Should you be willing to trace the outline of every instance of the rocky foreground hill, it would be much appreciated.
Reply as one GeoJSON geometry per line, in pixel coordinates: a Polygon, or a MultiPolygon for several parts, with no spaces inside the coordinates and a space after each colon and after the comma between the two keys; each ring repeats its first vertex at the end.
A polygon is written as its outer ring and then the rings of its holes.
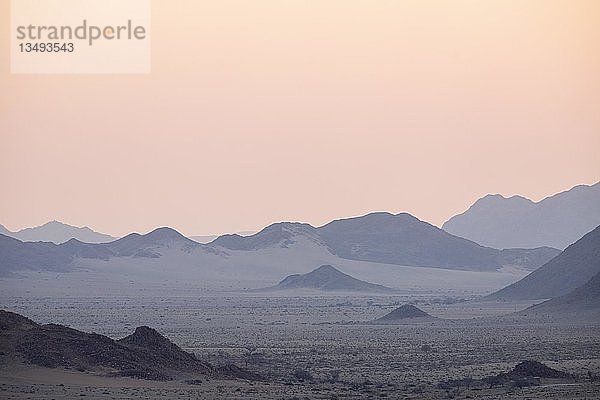
{"type": "Polygon", "coordinates": [[[113,376],[123,376],[153,380],[171,380],[182,374],[189,376],[197,375],[227,378],[258,379],[257,375],[231,365],[216,367],[200,360],[194,355],[183,350],[155,330],[146,326],[138,327],[133,334],[117,341],[99,334],[83,332],[57,324],[42,325],[16,313],[0,310],[0,363],[4,365],[12,363],[21,363],[51,368],[69,368],[81,371],[91,371],[113,376]]]}

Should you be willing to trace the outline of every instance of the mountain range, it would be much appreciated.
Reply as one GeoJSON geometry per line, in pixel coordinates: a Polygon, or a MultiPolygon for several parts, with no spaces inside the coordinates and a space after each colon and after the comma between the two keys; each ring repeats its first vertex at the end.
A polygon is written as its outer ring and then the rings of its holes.
{"type": "Polygon", "coordinates": [[[171,228],[159,228],[145,235],[134,233],[108,243],[86,243],[73,239],[61,244],[56,244],[49,242],[24,242],[17,239],[0,234],[0,275],[14,271],[29,270],[66,271],[70,270],[75,259],[89,259],[106,260],[116,257],[147,258],[159,258],[165,249],[174,248],[180,251],[189,253],[192,249],[200,249],[215,253],[215,250],[195,242],[187,238],[171,228]]]}
{"type": "Polygon", "coordinates": [[[89,243],[103,243],[115,240],[116,238],[106,234],[96,232],[88,227],[76,227],[54,220],[37,227],[28,228],[13,232],[0,225],[0,234],[14,238],[26,242],[51,242],[57,244],[65,243],[71,239],[75,239],[82,242],[89,243]]]}
{"type": "Polygon", "coordinates": [[[478,200],[466,211],[449,219],[442,227],[445,231],[471,240],[482,245],[501,249],[508,248],[533,248],[543,246],[564,249],[600,224],[600,182],[593,185],[580,185],[536,202],[521,196],[514,196],[507,198],[498,194],[486,196],[478,200]]]}
{"type": "MultiPolygon", "coordinates": [[[[536,202],[520,196],[505,197],[498,194],[490,194],[478,200],[466,211],[449,219],[441,228],[448,233],[493,249],[530,249],[542,247],[553,247],[561,250],[573,243],[600,223],[600,182],[593,185],[580,185],[536,202]]],[[[416,260],[398,260],[398,255],[387,252],[387,244],[381,243],[382,249],[372,251],[380,238],[375,238],[374,234],[393,236],[387,240],[405,239],[398,227],[402,219],[407,231],[411,230],[410,224],[424,230],[427,224],[406,213],[394,214],[378,212],[361,217],[335,220],[319,228],[307,224],[283,222],[271,225],[258,233],[246,231],[231,235],[217,235],[189,236],[192,240],[204,244],[210,243],[230,249],[247,250],[263,248],[272,244],[285,245],[286,240],[299,234],[312,237],[321,243],[326,244],[340,256],[348,259],[379,258],[381,262],[404,263],[414,264],[416,260]]],[[[54,220],[39,226],[12,232],[0,224],[0,234],[15,238],[25,242],[35,242],[40,241],[61,244],[73,239],[86,243],[104,243],[115,241],[115,237],[94,231],[88,227],[77,227],[54,220]]],[[[421,262],[423,258],[421,254],[415,257],[421,262]]],[[[412,239],[419,233],[413,230],[412,239]]],[[[442,235],[438,233],[438,240],[442,240],[442,235]]],[[[450,259],[449,264],[455,263],[450,259]]]]}
{"type": "Polygon", "coordinates": [[[521,265],[534,269],[558,254],[558,250],[546,247],[534,249],[512,249],[503,251],[479,245],[471,241],[448,233],[407,213],[394,214],[383,212],[377,212],[358,217],[335,220],[321,227],[314,227],[308,224],[287,222],[273,224],[251,236],[229,235],[221,236],[209,244],[226,250],[243,251],[252,251],[274,246],[288,247],[301,238],[325,247],[333,254],[343,259],[409,266],[425,266],[455,269],[480,270],[494,270],[504,265],[521,265]]]}
{"type": "Polygon", "coordinates": [[[40,270],[63,271],[71,269],[73,261],[85,259],[100,260],[118,259],[128,263],[127,259],[160,259],[166,252],[171,255],[169,264],[181,264],[181,257],[186,257],[190,265],[208,262],[204,257],[208,254],[222,258],[234,255],[247,259],[248,255],[261,253],[270,258],[270,264],[279,263],[293,254],[297,262],[306,265],[340,259],[408,266],[445,268],[458,270],[493,271],[502,266],[515,265],[530,269],[535,269],[558,254],[559,250],[548,248],[499,250],[481,246],[469,240],[457,237],[405,213],[395,215],[387,213],[374,213],[359,217],[337,220],[319,228],[299,223],[282,223],[274,224],[251,236],[225,235],[208,244],[200,244],[167,227],[159,228],[145,235],[134,233],[107,243],[86,243],[73,239],[61,244],[45,242],[24,242],[0,234],[0,274],[23,270],[40,270]]]}
{"type": "Polygon", "coordinates": [[[560,254],[522,279],[486,297],[492,300],[514,300],[537,299],[547,299],[565,295],[585,284],[600,272],[600,225],[573,244],[568,247],[560,254]]]}

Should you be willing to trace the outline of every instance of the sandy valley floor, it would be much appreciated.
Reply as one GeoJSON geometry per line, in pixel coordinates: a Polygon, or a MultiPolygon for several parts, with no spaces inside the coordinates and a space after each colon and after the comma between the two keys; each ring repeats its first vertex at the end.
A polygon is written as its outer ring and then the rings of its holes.
{"type": "Polygon", "coordinates": [[[127,335],[138,325],[153,326],[183,348],[216,365],[231,362],[265,376],[265,382],[219,381],[198,377],[202,382],[185,383],[186,378],[168,382],[158,382],[121,378],[106,378],[91,372],[5,367],[0,374],[0,398],[62,399],[78,397],[115,399],[136,398],[156,399],[191,398],[414,398],[471,398],[590,399],[600,397],[600,324],[599,319],[541,321],[519,317],[500,316],[525,307],[530,303],[497,303],[465,302],[449,297],[424,296],[417,297],[321,296],[307,295],[272,297],[228,293],[203,297],[136,297],[2,298],[2,308],[23,314],[36,321],[61,323],[84,331],[101,333],[115,338],[127,335]],[[476,380],[508,370],[525,358],[540,361],[550,366],[577,375],[578,379],[571,382],[544,381],[538,386],[519,388],[464,384],[448,388],[443,382],[459,379],[476,380]],[[374,325],[365,323],[410,300],[434,316],[453,319],[422,324],[374,325]]]}

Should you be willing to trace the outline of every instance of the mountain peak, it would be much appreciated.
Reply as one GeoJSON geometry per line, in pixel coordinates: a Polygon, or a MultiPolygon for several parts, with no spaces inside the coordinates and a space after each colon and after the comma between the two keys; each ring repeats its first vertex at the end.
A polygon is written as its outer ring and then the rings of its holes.
{"type": "Polygon", "coordinates": [[[92,229],[87,226],[77,227],[79,226],[70,225],[60,221],[54,219],[49,221],[42,225],[34,228],[26,228],[31,230],[36,229],[62,229],[66,231],[76,231],[88,233],[96,233],[92,229]]]}
{"type": "Polygon", "coordinates": [[[404,220],[419,221],[416,217],[406,212],[402,212],[395,214],[389,212],[383,211],[377,211],[369,213],[363,215],[345,218],[337,219],[330,222],[319,228],[322,228],[332,224],[346,223],[367,222],[377,222],[389,220],[392,221],[404,220]]]}
{"type": "Polygon", "coordinates": [[[532,200],[520,195],[513,195],[507,197],[501,194],[487,194],[481,198],[476,201],[471,207],[476,207],[491,204],[516,203],[523,204],[536,204],[532,200]]]}
{"type": "Polygon", "coordinates": [[[142,235],[138,233],[132,233],[122,238],[108,244],[108,247],[116,254],[120,256],[129,256],[147,258],[157,258],[161,256],[161,248],[181,248],[188,250],[197,246],[201,246],[200,244],[186,237],[172,228],[166,227],[160,227],[146,234],[142,235]]]}
{"type": "Polygon", "coordinates": [[[164,365],[168,365],[171,368],[182,369],[195,368],[199,366],[208,368],[210,365],[200,362],[194,355],[183,350],[167,338],[154,329],[147,326],[140,326],[135,329],[134,333],[117,341],[122,344],[136,350],[140,350],[159,361],[164,365]]]}
{"type": "Polygon", "coordinates": [[[72,238],[62,244],[67,245],[76,245],[85,244],[85,243],[77,239],[73,238],[72,238]]]}
{"type": "Polygon", "coordinates": [[[86,243],[105,243],[116,239],[109,235],[96,232],[88,227],[77,227],[55,220],[51,220],[40,226],[23,229],[17,232],[11,232],[5,229],[3,231],[0,227],[0,232],[17,239],[26,242],[51,242],[57,244],[65,243],[73,238],[86,243]]]}
{"type": "Polygon", "coordinates": [[[295,238],[301,236],[309,238],[313,240],[318,240],[315,236],[315,228],[309,224],[296,222],[280,222],[269,225],[257,233],[249,236],[241,236],[237,234],[223,235],[214,240],[210,244],[226,248],[230,250],[257,250],[274,246],[287,247],[295,243],[295,238]]]}
{"type": "Polygon", "coordinates": [[[169,227],[159,227],[148,233],[141,236],[154,240],[189,240],[189,239],[174,229],[169,227]]]}
{"type": "MultiPolygon", "coordinates": [[[[368,232],[381,234],[384,233],[396,232],[416,225],[431,225],[418,219],[410,214],[405,212],[394,214],[387,212],[375,212],[360,216],[334,220],[316,229],[321,233],[326,236],[330,235],[337,236],[337,232],[343,231],[347,233],[355,234],[361,232],[363,233],[368,232]]],[[[334,236],[332,239],[337,240],[334,236]]]]}
{"type": "Polygon", "coordinates": [[[311,272],[312,273],[337,273],[341,274],[343,273],[330,265],[321,265],[321,266],[311,272]]]}
{"type": "Polygon", "coordinates": [[[59,221],[55,219],[53,219],[45,223],[38,227],[51,226],[75,227],[59,221]]]}
{"type": "Polygon", "coordinates": [[[120,340],[121,342],[140,347],[149,348],[149,349],[164,348],[165,346],[170,347],[172,344],[166,337],[162,336],[159,332],[154,329],[147,326],[138,326],[132,334],[120,340]]]}
{"type": "Polygon", "coordinates": [[[411,220],[419,220],[418,218],[411,214],[407,212],[401,212],[394,215],[396,217],[400,217],[411,220]]]}
{"type": "Polygon", "coordinates": [[[600,186],[596,184],[591,186],[579,185],[536,202],[518,195],[507,198],[501,195],[487,195],[477,200],[464,212],[454,216],[442,225],[442,229],[450,233],[473,241],[481,245],[500,249],[517,248],[535,248],[546,246],[562,250],[580,238],[600,223],[600,186]]]}

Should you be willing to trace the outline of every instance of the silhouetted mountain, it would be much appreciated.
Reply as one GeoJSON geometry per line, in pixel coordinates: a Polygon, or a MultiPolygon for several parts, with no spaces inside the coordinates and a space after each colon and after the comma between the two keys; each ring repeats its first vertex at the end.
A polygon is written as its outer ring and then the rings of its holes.
{"type": "Polygon", "coordinates": [[[21,270],[36,270],[67,271],[72,268],[72,261],[78,258],[98,259],[106,260],[112,257],[134,257],[157,258],[167,249],[177,249],[187,252],[199,247],[209,252],[216,252],[213,249],[190,240],[173,229],[167,228],[159,228],[145,235],[134,233],[112,242],[99,244],[84,243],[74,239],[58,245],[50,242],[23,242],[4,235],[0,235],[0,275],[21,270]]]}
{"type": "Polygon", "coordinates": [[[86,243],[103,243],[115,240],[112,236],[96,232],[87,227],[77,227],[65,224],[58,221],[51,221],[43,225],[37,227],[24,229],[16,232],[12,232],[0,225],[0,233],[20,240],[26,242],[35,242],[40,241],[58,244],[64,243],[73,238],[86,243]]]}
{"type": "Polygon", "coordinates": [[[385,315],[375,320],[375,322],[384,323],[391,323],[408,320],[420,320],[422,321],[435,319],[434,317],[414,306],[409,304],[405,304],[397,308],[385,315]]]}
{"type": "Polygon", "coordinates": [[[114,241],[105,245],[117,256],[123,256],[146,257],[155,258],[160,257],[160,253],[159,249],[167,247],[176,247],[185,250],[189,250],[202,245],[189,239],[173,229],[166,227],[162,227],[154,230],[147,234],[143,235],[136,233],[132,233],[120,239],[114,241]]]}
{"type": "Polygon", "coordinates": [[[498,194],[486,196],[478,200],[465,212],[453,217],[444,224],[442,228],[449,233],[469,239],[482,245],[501,249],[506,248],[532,248],[546,246],[563,249],[600,224],[600,182],[590,186],[582,185],[546,198],[537,203],[520,196],[504,197],[498,194]]]}
{"type": "MultiPolygon", "coordinates": [[[[175,250],[191,254],[196,248],[215,255],[228,256],[225,250],[252,251],[274,248],[286,249],[301,241],[307,251],[307,261],[316,262],[311,256],[309,248],[320,254],[328,252],[344,259],[412,266],[425,266],[467,270],[493,270],[504,265],[518,265],[534,269],[560,252],[551,248],[498,250],[481,246],[468,240],[451,235],[436,227],[407,214],[374,213],[365,216],[334,221],[320,228],[300,223],[279,223],[271,225],[251,236],[229,235],[222,236],[207,245],[200,244],[167,227],[159,228],[145,235],[133,233],[112,242],[92,244],[73,239],[59,245],[45,242],[24,242],[1,239],[0,274],[25,269],[63,271],[68,270],[72,261],[77,258],[98,259],[106,260],[114,257],[159,258],[167,251],[175,250]]],[[[300,253],[295,255],[296,259],[304,256],[300,253]]]]}
{"type": "Polygon", "coordinates": [[[198,361],[195,356],[184,351],[154,329],[146,326],[142,326],[135,329],[134,333],[116,342],[126,345],[131,348],[148,352],[158,359],[172,368],[185,370],[191,366],[197,365],[198,361]]]}
{"type": "Polygon", "coordinates": [[[449,268],[491,270],[514,262],[534,268],[558,254],[555,249],[544,248],[531,250],[513,249],[511,254],[481,246],[471,241],[450,234],[407,213],[402,213],[395,215],[387,213],[373,213],[365,216],[334,221],[318,229],[320,235],[334,254],[347,259],[413,266],[429,266],[449,268]]]}
{"type": "Polygon", "coordinates": [[[84,257],[105,259],[113,253],[102,245],[89,244],[72,240],[61,245],[47,242],[23,242],[13,238],[4,235],[0,235],[0,275],[13,271],[24,270],[39,270],[62,271],[69,270],[71,261],[76,257],[84,257]]]}
{"type": "Polygon", "coordinates": [[[288,276],[282,280],[279,284],[273,287],[262,290],[279,290],[302,289],[315,289],[325,291],[369,292],[372,293],[391,293],[395,290],[384,286],[370,283],[357,279],[338,270],[330,265],[323,265],[312,271],[303,275],[297,274],[288,276]]]}
{"type": "Polygon", "coordinates": [[[273,246],[283,247],[287,247],[295,242],[298,237],[306,237],[312,240],[318,241],[315,228],[309,224],[286,222],[271,224],[256,234],[248,236],[242,236],[237,234],[225,235],[219,237],[209,244],[232,250],[257,250],[273,246]]]}
{"type": "MultiPolygon", "coordinates": [[[[81,370],[101,370],[110,369],[116,371],[115,375],[155,380],[169,380],[181,372],[196,374],[236,377],[233,373],[221,374],[210,364],[200,361],[192,354],[184,351],[153,329],[148,327],[138,327],[132,335],[117,341],[105,336],[93,333],[86,333],[60,325],[52,324],[40,325],[18,314],[0,310],[0,349],[4,356],[23,360],[28,363],[50,368],[63,367],[75,368],[81,370]]],[[[242,371],[238,368],[230,368],[230,371],[242,371]]],[[[244,370],[244,378],[248,378],[248,373],[244,370]]]]}
{"type": "Polygon", "coordinates": [[[57,247],[74,258],[85,258],[106,260],[116,254],[107,246],[102,244],[83,243],[75,239],[71,239],[57,247]]]}
{"type": "Polygon", "coordinates": [[[502,252],[498,250],[481,246],[469,240],[452,235],[407,213],[394,214],[379,212],[359,217],[336,220],[318,228],[305,224],[287,222],[274,224],[251,236],[227,235],[219,238],[209,244],[232,250],[256,250],[274,246],[281,247],[288,247],[302,238],[312,242],[318,246],[325,246],[331,253],[346,259],[411,266],[427,266],[458,269],[493,270],[503,265],[515,264],[533,268],[538,267],[558,254],[558,249],[544,248],[526,250],[517,248],[502,252]]]}
{"type": "Polygon", "coordinates": [[[600,225],[566,249],[556,257],[541,267],[519,281],[500,290],[488,296],[488,299],[514,300],[535,299],[547,299],[562,296],[585,284],[589,280],[600,272],[600,225]]]}

